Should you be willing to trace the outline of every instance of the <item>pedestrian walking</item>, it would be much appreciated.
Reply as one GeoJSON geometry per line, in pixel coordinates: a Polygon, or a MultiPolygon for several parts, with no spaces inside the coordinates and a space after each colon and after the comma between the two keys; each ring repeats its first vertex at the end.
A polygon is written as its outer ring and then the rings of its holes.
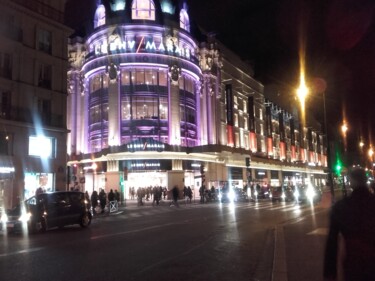
{"type": "Polygon", "coordinates": [[[105,207],[107,202],[107,197],[105,192],[104,189],[101,189],[99,193],[99,198],[101,210],[102,215],[105,211],[105,207]]]}
{"type": "Polygon", "coordinates": [[[329,232],[326,244],[324,260],[324,276],[325,280],[337,280],[338,272],[337,268],[338,260],[340,260],[338,253],[344,251],[339,247],[340,235],[342,235],[345,252],[342,263],[343,273],[345,281],[364,281],[375,280],[375,269],[374,265],[375,257],[375,244],[374,240],[375,234],[375,197],[371,194],[367,185],[367,178],[364,169],[354,168],[349,174],[350,185],[353,190],[350,196],[346,197],[335,203],[331,210],[329,232]]]}
{"type": "Polygon", "coordinates": [[[98,212],[96,212],[97,205],[98,207],[98,203],[99,197],[97,191],[93,191],[93,193],[91,195],[91,201],[92,211],[94,215],[98,212]]]}
{"type": "Polygon", "coordinates": [[[112,189],[110,189],[110,192],[108,194],[108,201],[110,202],[115,200],[115,195],[112,189]]]}
{"type": "Polygon", "coordinates": [[[174,205],[174,206],[179,207],[178,200],[179,194],[179,190],[177,185],[175,185],[172,189],[172,200],[170,204],[170,207],[174,205]]]}
{"type": "Polygon", "coordinates": [[[152,205],[154,206],[156,202],[156,205],[159,205],[159,202],[161,198],[162,190],[160,186],[155,186],[153,189],[153,201],[152,205]]]}
{"type": "Polygon", "coordinates": [[[192,188],[191,190],[190,186],[188,186],[187,191],[187,196],[189,200],[189,203],[191,203],[192,197],[192,188]]]}
{"type": "Polygon", "coordinates": [[[117,202],[120,202],[121,198],[120,199],[120,194],[117,190],[117,188],[114,192],[114,197],[117,202]]]}

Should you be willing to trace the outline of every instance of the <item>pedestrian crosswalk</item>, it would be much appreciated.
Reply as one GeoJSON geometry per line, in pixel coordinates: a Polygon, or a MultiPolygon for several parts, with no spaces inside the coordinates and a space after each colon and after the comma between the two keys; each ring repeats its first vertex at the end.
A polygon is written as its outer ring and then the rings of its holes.
{"type": "Polygon", "coordinates": [[[199,204],[201,203],[187,204],[181,202],[179,207],[174,206],[170,207],[169,204],[162,204],[158,206],[147,205],[138,207],[133,205],[122,208],[117,212],[102,218],[106,220],[115,220],[119,215],[123,218],[138,218],[172,212],[177,212],[200,208],[199,209],[219,208],[223,209],[227,208],[231,208],[266,212],[285,212],[300,213],[311,210],[316,210],[322,208],[319,204],[312,205],[308,203],[300,204],[293,202],[272,202],[268,200],[260,200],[253,202],[222,203],[215,203],[199,204]]]}

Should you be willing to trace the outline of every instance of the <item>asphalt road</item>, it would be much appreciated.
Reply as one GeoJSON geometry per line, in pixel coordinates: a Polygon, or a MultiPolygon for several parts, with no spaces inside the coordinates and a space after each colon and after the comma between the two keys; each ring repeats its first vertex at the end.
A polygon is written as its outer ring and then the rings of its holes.
{"type": "Polygon", "coordinates": [[[214,281],[227,280],[245,281],[260,280],[265,281],[322,280],[322,257],[326,234],[328,208],[322,203],[315,206],[290,203],[272,203],[268,200],[256,202],[230,203],[186,204],[180,201],[180,207],[170,207],[167,201],[153,208],[150,202],[140,207],[128,201],[127,206],[114,213],[97,217],[87,229],[74,226],[49,231],[43,234],[31,235],[6,235],[0,232],[0,279],[8,281],[51,280],[85,281],[136,280],[177,281],[191,280],[214,281]]]}

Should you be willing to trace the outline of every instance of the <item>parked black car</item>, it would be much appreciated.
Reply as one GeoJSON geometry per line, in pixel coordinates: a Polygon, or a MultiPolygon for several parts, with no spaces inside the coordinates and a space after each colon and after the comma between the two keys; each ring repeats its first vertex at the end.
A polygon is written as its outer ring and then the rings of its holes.
{"type": "Polygon", "coordinates": [[[14,208],[6,211],[1,215],[2,227],[11,232],[17,232],[27,230],[30,232],[41,232],[56,227],[63,227],[67,225],[79,224],[80,226],[84,228],[90,225],[92,217],[89,207],[89,203],[85,198],[85,193],[73,191],[59,191],[57,192],[43,193],[28,199],[14,208]]]}

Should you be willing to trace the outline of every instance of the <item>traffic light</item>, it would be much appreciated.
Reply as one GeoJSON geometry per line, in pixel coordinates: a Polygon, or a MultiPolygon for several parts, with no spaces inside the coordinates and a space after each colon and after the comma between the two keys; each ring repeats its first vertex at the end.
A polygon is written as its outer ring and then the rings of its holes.
{"type": "Polygon", "coordinates": [[[250,157],[246,157],[245,159],[246,167],[249,167],[250,165],[250,157]]]}
{"type": "Polygon", "coordinates": [[[204,172],[204,166],[202,163],[200,166],[200,172],[203,176],[204,172]]]}
{"type": "Polygon", "coordinates": [[[127,181],[128,179],[128,168],[126,167],[124,167],[124,181],[127,181]]]}
{"type": "Polygon", "coordinates": [[[342,163],[340,159],[337,159],[336,162],[335,169],[336,175],[339,175],[337,176],[341,175],[341,172],[343,167],[342,163]]]}

